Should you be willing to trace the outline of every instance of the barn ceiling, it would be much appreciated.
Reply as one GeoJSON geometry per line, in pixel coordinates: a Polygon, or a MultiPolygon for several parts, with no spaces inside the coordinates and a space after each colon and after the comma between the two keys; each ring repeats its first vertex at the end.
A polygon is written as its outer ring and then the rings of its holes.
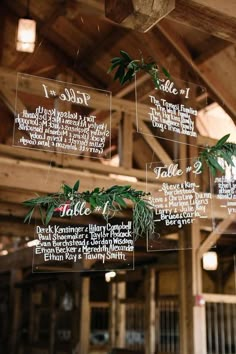
{"type": "MultiPolygon", "coordinates": [[[[117,173],[115,167],[106,167],[99,162],[93,162],[88,158],[73,159],[56,155],[11,149],[13,129],[16,73],[20,72],[52,79],[66,81],[111,91],[114,97],[132,101],[134,97],[134,83],[129,83],[122,88],[107,72],[111,59],[118,54],[121,49],[128,51],[132,57],[137,58],[141,53],[146,58],[150,57],[166,68],[172,76],[203,85],[207,90],[207,95],[195,97],[200,102],[207,99],[208,103],[217,102],[230,116],[235,122],[236,116],[236,88],[235,84],[236,72],[236,5],[234,0],[223,2],[219,0],[176,0],[176,7],[167,17],[159,22],[148,33],[142,33],[125,28],[107,19],[104,14],[104,3],[100,0],[30,0],[30,16],[37,21],[37,42],[33,55],[16,51],[16,34],[18,19],[26,15],[26,0],[0,0],[0,34],[1,38],[0,59],[0,152],[2,160],[2,173],[0,177],[0,216],[3,227],[0,228],[2,248],[14,248],[13,238],[23,237],[26,241],[31,237],[21,224],[24,213],[20,203],[31,195],[33,191],[49,193],[49,186],[45,181],[44,171],[48,170],[48,166],[57,168],[57,178],[51,182],[51,188],[56,188],[66,177],[73,180],[78,172],[86,185],[89,173],[100,175],[105,173],[105,177],[98,177],[94,183],[108,184],[117,181],[108,178],[110,173],[117,173]],[[30,181],[24,179],[23,173],[26,169],[33,173],[30,181]],[[10,228],[11,219],[15,222],[10,228]],[[41,171],[38,164],[42,165],[41,171]]],[[[113,115],[112,128],[112,155],[120,154],[122,165],[118,173],[137,178],[141,188],[144,183],[143,170],[146,162],[153,158],[153,145],[156,156],[160,158],[167,154],[173,159],[175,150],[173,143],[164,141],[149,142],[134,131],[131,118],[131,125],[120,126],[121,112],[113,115]],[[133,129],[131,140],[123,139],[123,155],[120,146],[119,130],[133,129]],[[132,154],[128,158],[124,152],[132,149],[132,154]]],[[[146,96],[151,89],[148,84],[144,73],[139,82],[140,89],[146,96]]],[[[22,104],[27,106],[33,100],[29,91],[21,96],[22,104]]],[[[107,118],[105,112],[98,112],[101,121],[107,118]]]]}

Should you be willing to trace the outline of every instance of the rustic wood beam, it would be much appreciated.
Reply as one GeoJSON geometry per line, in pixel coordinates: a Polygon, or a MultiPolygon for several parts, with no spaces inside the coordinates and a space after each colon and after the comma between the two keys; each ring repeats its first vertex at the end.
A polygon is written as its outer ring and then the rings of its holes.
{"type": "Polygon", "coordinates": [[[123,115],[123,118],[120,123],[119,136],[120,141],[119,142],[119,149],[120,163],[123,168],[128,169],[132,168],[133,147],[133,117],[129,115],[123,115]]]}
{"type": "Polygon", "coordinates": [[[115,341],[117,349],[118,348],[125,348],[125,342],[126,322],[126,317],[125,304],[121,301],[126,299],[126,283],[124,282],[120,282],[116,284],[116,334],[115,341]]]}
{"type": "Polygon", "coordinates": [[[145,315],[146,313],[145,320],[145,354],[155,354],[156,344],[155,336],[156,332],[156,322],[155,324],[156,318],[156,303],[155,299],[156,299],[155,293],[156,279],[156,273],[154,268],[151,268],[147,270],[145,278],[145,297],[146,295],[145,304],[145,315]]]}
{"type": "Polygon", "coordinates": [[[196,64],[198,65],[202,64],[215,57],[220,53],[224,51],[225,51],[226,48],[231,47],[235,47],[231,43],[215,37],[211,37],[205,41],[201,46],[201,54],[197,56],[194,59],[196,64]]]}
{"type": "Polygon", "coordinates": [[[223,303],[236,304],[236,295],[217,294],[206,293],[204,293],[202,294],[206,302],[221,303],[223,303]]]}
{"type": "Polygon", "coordinates": [[[109,310],[110,308],[109,315],[109,348],[110,350],[115,347],[116,331],[116,325],[117,321],[116,314],[117,313],[116,306],[117,305],[116,300],[116,284],[112,282],[110,282],[109,287],[109,310]]]}
{"type": "Polygon", "coordinates": [[[17,346],[19,345],[17,332],[18,333],[19,331],[21,326],[22,316],[22,306],[21,308],[22,300],[22,289],[16,288],[15,287],[16,282],[22,281],[23,277],[23,271],[17,267],[15,268],[17,269],[12,268],[11,270],[10,289],[10,298],[11,320],[11,331],[12,335],[11,339],[9,343],[10,348],[9,353],[14,354],[17,350],[17,346]]]}
{"type": "Polygon", "coordinates": [[[167,15],[174,9],[175,5],[175,0],[155,0],[151,1],[137,0],[105,0],[105,11],[106,17],[115,22],[121,24],[126,27],[142,32],[146,32],[151,29],[154,25],[167,15]]]}
{"type": "MultiPolygon", "coordinates": [[[[16,95],[12,90],[5,87],[0,89],[0,98],[8,108],[11,112],[14,116],[15,115],[16,109],[15,105],[16,101],[16,95]]],[[[22,112],[22,111],[26,109],[26,107],[23,103],[18,96],[17,105],[17,109],[22,112]]]]}
{"type": "MultiPolygon", "coordinates": [[[[49,168],[47,166],[37,163],[21,161],[2,157],[0,157],[1,170],[0,171],[0,187],[16,188],[27,191],[31,191],[45,193],[50,193],[54,191],[57,191],[64,182],[73,185],[76,180],[80,179],[81,187],[82,190],[90,190],[96,187],[108,188],[115,184],[122,185],[126,185],[127,181],[91,173],[53,167],[49,168]],[[25,173],[25,171],[29,171],[29,173],[25,173]]],[[[131,185],[135,188],[146,191],[146,183],[142,182],[136,182],[131,185]]],[[[160,184],[156,184],[150,187],[150,190],[155,194],[158,190],[160,184]]]]}
{"type": "Polygon", "coordinates": [[[190,55],[181,38],[172,30],[170,26],[163,22],[158,25],[159,30],[175,51],[180,58],[190,69],[197,73],[199,77],[205,85],[209,92],[212,96],[219,104],[224,105],[224,108],[231,117],[232,119],[236,119],[236,102],[235,97],[232,96],[230,91],[225,89],[222,84],[222,82],[224,79],[224,74],[219,81],[216,80],[216,76],[214,76],[214,72],[211,72],[202,66],[200,67],[195,64],[190,55]]]}
{"type": "Polygon", "coordinates": [[[151,148],[156,155],[162,162],[170,164],[172,163],[172,160],[165,150],[159,142],[153,135],[151,131],[148,127],[143,121],[139,121],[138,123],[138,127],[139,131],[140,132],[144,135],[143,136],[144,139],[151,148]]]}
{"type": "Polygon", "coordinates": [[[83,354],[87,354],[89,351],[89,344],[90,322],[91,317],[90,308],[90,278],[88,277],[82,277],[81,280],[81,284],[80,305],[80,336],[79,349],[79,353],[83,354]]]}
{"type": "MultiPolygon", "coordinates": [[[[80,160],[72,156],[34,150],[29,150],[0,144],[0,152],[1,156],[22,160],[33,161],[43,163],[47,165],[48,168],[50,165],[62,167],[62,166],[69,169],[83,170],[87,170],[101,174],[106,175],[112,174],[128,176],[135,177],[140,180],[146,180],[146,175],[145,166],[143,166],[143,170],[131,168],[128,169],[124,167],[116,167],[104,164],[100,162],[95,162],[80,160]]],[[[150,172],[148,175],[150,181],[157,181],[150,172]]]]}
{"type": "Polygon", "coordinates": [[[104,6],[103,2],[96,0],[79,0],[75,1],[73,0],[69,0],[67,5],[66,6],[66,15],[69,19],[77,17],[77,16],[82,14],[88,16],[104,17],[104,6]]]}
{"type": "Polygon", "coordinates": [[[234,220],[235,218],[235,216],[231,214],[230,216],[219,223],[217,226],[221,231],[221,233],[216,229],[211,232],[210,234],[201,245],[199,248],[198,253],[199,257],[201,258],[205,252],[207,252],[211,247],[215,245],[217,241],[228,227],[229,227],[234,220]]]}
{"type": "Polygon", "coordinates": [[[177,0],[175,9],[167,17],[175,21],[195,28],[201,31],[203,31],[215,36],[222,38],[231,42],[236,43],[236,8],[234,0],[228,0],[227,3],[220,0],[177,0]]]}
{"type": "MultiPolygon", "coordinates": [[[[136,112],[135,102],[116,97],[112,97],[112,110],[119,111],[129,113],[135,116],[136,112]]],[[[0,83],[9,89],[13,90],[15,89],[16,77],[17,73],[13,70],[8,69],[0,66],[0,83]]],[[[103,94],[97,93],[99,92],[94,92],[93,96],[93,100],[92,105],[90,102],[90,108],[94,108],[103,110],[108,108],[106,103],[103,99],[103,94]]],[[[37,82],[35,83],[32,79],[32,82],[28,80],[28,87],[19,86],[20,91],[41,96],[42,92],[37,82]]],[[[141,118],[146,116],[147,106],[143,104],[139,104],[139,109],[141,118]]],[[[54,89],[60,88],[60,84],[59,84],[54,80],[53,85],[54,89]]]]}
{"type": "MultiPolygon", "coordinates": [[[[44,22],[39,12],[35,11],[31,12],[31,16],[36,20],[38,28],[41,29],[40,34],[41,38],[45,38],[47,41],[46,46],[54,53],[57,58],[60,58],[60,61],[65,68],[78,68],[75,64],[76,49],[72,53],[71,49],[72,47],[51,27],[49,28],[51,25],[50,21],[46,21],[45,25],[44,27],[44,22]]],[[[19,17],[25,16],[26,10],[26,5],[13,2],[9,2],[5,1],[6,8],[9,10],[12,15],[19,17]]],[[[89,84],[84,71],[80,71],[80,84],[88,86],[90,84],[96,87],[103,87],[101,82],[100,82],[90,75],[89,84]]],[[[60,5],[57,9],[52,11],[51,17],[54,22],[60,14],[66,13],[64,7],[60,5]]]]}

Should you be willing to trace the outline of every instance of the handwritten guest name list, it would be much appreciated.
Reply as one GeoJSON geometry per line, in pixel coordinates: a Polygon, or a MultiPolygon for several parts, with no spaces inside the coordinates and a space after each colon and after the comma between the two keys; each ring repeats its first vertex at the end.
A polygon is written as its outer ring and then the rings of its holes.
{"type": "Polygon", "coordinates": [[[15,124],[14,131],[14,145],[24,147],[47,150],[79,155],[88,155],[93,154],[93,157],[101,157],[104,153],[104,147],[110,144],[110,114],[111,96],[110,92],[72,84],[63,82],[55,81],[24,74],[18,74],[15,124]],[[105,123],[98,120],[95,110],[100,107],[101,100],[103,103],[103,108],[109,112],[105,123]],[[30,91],[32,98],[27,107],[22,107],[20,99],[21,95],[30,91]]]}
{"type": "MultiPolygon", "coordinates": [[[[149,133],[155,136],[169,140],[181,142],[178,136],[197,138],[196,119],[200,105],[196,100],[194,96],[199,90],[202,93],[204,89],[191,83],[187,83],[181,80],[164,79],[160,79],[160,87],[155,90],[153,94],[146,95],[145,99],[142,98],[143,93],[140,89],[136,87],[136,95],[137,121],[138,131],[144,134],[148,134],[146,130],[143,130],[141,121],[144,120],[150,123],[151,128],[149,133]]],[[[202,107],[205,107],[205,102],[201,102],[202,107]]],[[[196,145],[193,140],[191,144],[196,145]]]]}
{"type": "Polygon", "coordinates": [[[227,178],[226,176],[222,176],[220,177],[216,177],[215,180],[215,186],[217,191],[216,198],[217,199],[221,201],[221,206],[222,208],[226,208],[228,215],[235,214],[236,214],[236,180],[234,176],[227,178]]]}
{"type": "Polygon", "coordinates": [[[70,218],[74,219],[74,224],[56,224],[52,222],[47,226],[43,226],[37,225],[35,233],[38,242],[34,252],[34,271],[40,271],[42,264],[53,264],[53,268],[59,266],[63,263],[69,263],[72,271],[75,266],[80,266],[79,272],[85,270],[85,265],[89,266],[89,261],[95,262],[97,266],[93,269],[107,269],[119,267],[130,269],[133,268],[134,236],[133,235],[133,225],[132,221],[116,221],[113,218],[115,211],[111,216],[109,213],[109,203],[106,203],[103,208],[99,207],[95,209],[102,215],[110,218],[102,224],[93,224],[81,225],[80,216],[87,217],[92,213],[91,209],[84,201],[80,201],[74,204],[63,204],[54,210],[59,216],[63,220],[70,218]]]}
{"type": "Polygon", "coordinates": [[[215,231],[220,234],[224,233],[225,234],[235,234],[236,232],[235,226],[236,218],[236,180],[235,167],[229,166],[224,166],[225,170],[225,175],[215,177],[213,183],[214,192],[215,196],[213,200],[213,208],[217,209],[222,212],[222,216],[226,218],[231,218],[232,222],[226,229],[220,223],[216,222],[215,231]]]}
{"type": "Polygon", "coordinates": [[[126,260],[126,254],[123,252],[133,252],[132,222],[122,223],[119,225],[113,225],[109,223],[102,225],[90,224],[87,226],[62,226],[57,225],[45,227],[36,226],[36,232],[39,242],[35,250],[35,254],[43,254],[45,261],[53,260],[54,261],[60,261],[71,260],[75,262],[79,259],[83,258],[87,260],[92,259],[101,260],[103,264],[108,260],[126,260]]]}
{"type": "MultiPolygon", "coordinates": [[[[189,179],[190,175],[195,176],[199,175],[202,173],[200,161],[192,161],[188,160],[187,166],[184,171],[180,166],[178,161],[164,166],[159,163],[155,163],[147,164],[147,170],[152,172],[155,176],[158,183],[159,183],[160,178],[165,178],[166,182],[161,182],[157,197],[150,197],[150,201],[154,208],[155,212],[155,222],[164,222],[164,226],[176,226],[181,229],[184,225],[191,224],[198,218],[207,218],[209,214],[210,201],[212,197],[211,193],[202,192],[198,183],[192,178],[190,183],[189,179]],[[175,180],[179,178],[179,182],[175,180]]],[[[148,190],[148,182],[147,184],[147,192],[148,190]]]]}

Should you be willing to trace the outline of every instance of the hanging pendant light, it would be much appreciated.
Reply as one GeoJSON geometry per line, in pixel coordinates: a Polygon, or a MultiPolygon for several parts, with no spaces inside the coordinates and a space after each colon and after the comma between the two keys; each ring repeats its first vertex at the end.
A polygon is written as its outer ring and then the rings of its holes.
{"type": "Polygon", "coordinates": [[[16,49],[18,51],[31,53],[34,51],[36,38],[36,21],[30,19],[29,14],[29,0],[27,2],[27,16],[24,18],[20,18],[18,22],[17,38],[16,49]]]}
{"type": "Polygon", "coordinates": [[[207,252],[203,254],[203,269],[210,271],[213,271],[217,269],[218,265],[218,260],[217,253],[212,251],[211,252],[207,252]]]}

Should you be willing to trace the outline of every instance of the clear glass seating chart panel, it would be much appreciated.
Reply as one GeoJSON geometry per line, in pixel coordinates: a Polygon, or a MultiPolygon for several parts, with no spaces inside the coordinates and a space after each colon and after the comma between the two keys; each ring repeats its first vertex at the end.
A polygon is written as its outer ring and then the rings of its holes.
{"type": "Polygon", "coordinates": [[[236,158],[234,158],[234,166],[230,166],[226,163],[221,160],[218,161],[224,169],[225,173],[218,173],[217,176],[213,177],[212,189],[213,199],[213,208],[218,210],[218,214],[215,220],[215,231],[220,234],[232,234],[236,235],[236,158]]]}
{"type": "Polygon", "coordinates": [[[136,113],[137,131],[142,134],[155,136],[164,139],[193,145],[197,145],[198,132],[196,126],[196,119],[198,111],[206,107],[206,91],[204,87],[178,79],[172,78],[161,77],[159,89],[156,89],[151,78],[141,87],[137,84],[139,76],[137,74],[136,81],[136,113]],[[149,89],[153,87],[151,94],[149,89]],[[148,90],[144,90],[146,86],[148,90]]]}
{"type": "Polygon", "coordinates": [[[147,179],[146,184],[146,190],[149,194],[154,185],[148,182],[148,176],[151,175],[156,178],[156,192],[149,195],[149,201],[153,208],[155,224],[155,231],[147,236],[147,252],[156,251],[192,248],[190,230],[188,231],[189,235],[184,239],[184,246],[180,247],[179,240],[180,234],[182,238],[187,227],[197,222],[201,223],[205,220],[210,223],[213,230],[212,196],[210,192],[202,192],[200,184],[200,179],[203,172],[201,168],[203,164],[196,158],[182,160],[175,160],[171,163],[153,162],[146,164],[147,179]]]}
{"type": "Polygon", "coordinates": [[[64,218],[58,222],[58,218],[55,219],[46,226],[36,221],[35,228],[35,245],[33,248],[33,264],[32,268],[34,273],[49,272],[72,272],[95,271],[102,271],[119,269],[126,270],[134,270],[134,246],[133,223],[131,220],[124,220],[113,218],[106,221],[103,219],[96,223],[81,224],[80,216],[72,218],[64,218]]]}
{"type": "Polygon", "coordinates": [[[109,150],[111,143],[111,92],[60,81],[57,81],[25,74],[18,73],[17,78],[16,103],[14,125],[13,145],[20,147],[68,154],[88,156],[95,158],[101,158],[110,159],[109,150]],[[105,117],[99,115],[99,110],[107,113],[105,117]]]}

